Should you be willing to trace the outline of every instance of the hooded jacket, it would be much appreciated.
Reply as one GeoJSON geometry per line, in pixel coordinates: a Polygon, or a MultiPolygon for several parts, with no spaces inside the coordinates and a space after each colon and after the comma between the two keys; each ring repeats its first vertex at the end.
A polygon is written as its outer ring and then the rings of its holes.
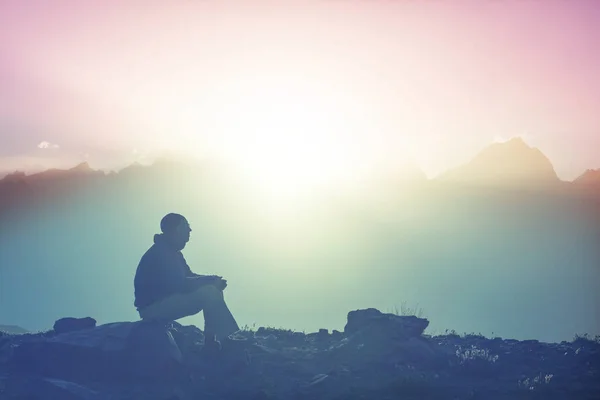
{"type": "Polygon", "coordinates": [[[167,241],[163,234],[158,234],[154,236],[154,245],[150,247],[142,257],[138,265],[134,279],[135,299],[134,305],[138,310],[176,293],[187,292],[194,290],[203,279],[199,278],[209,278],[211,277],[198,275],[193,273],[187,263],[181,251],[167,241]]]}

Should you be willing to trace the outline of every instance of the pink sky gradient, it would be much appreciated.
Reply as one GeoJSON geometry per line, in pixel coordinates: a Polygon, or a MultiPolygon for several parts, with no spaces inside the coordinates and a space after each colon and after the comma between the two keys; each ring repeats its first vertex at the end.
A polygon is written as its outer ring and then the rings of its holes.
{"type": "Polygon", "coordinates": [[[600,167],[600,0],[449,0],[237,2],[195,1],[34,1],[6,0],[0,3],[0,172],[25,168],[67,166],[87,158],[96,168],[111,168],[131,162],[145,152],[155,152],[165,148],[215,154],[252,141],[252,132],[224,132],[223,125],[237,119],[228,108],[237,95],[244,96],[240,82],[280,82],[294,94],[298,87],[306,89],[308,98],[331,92],[331,98],[322,95],[324,107],[349,127],[340,143],[353,144],[369,159],[416,160],[429,176],[468,161],[476,152],[496,139],[522,135],[551,159],[560,178],[572,180],[586,169],[600,167]],[[184,110],[194,110],[194,124],[183,129],[184,110]],[[58,146],[47,146],[37,147],[42,140],[58,146]]]}

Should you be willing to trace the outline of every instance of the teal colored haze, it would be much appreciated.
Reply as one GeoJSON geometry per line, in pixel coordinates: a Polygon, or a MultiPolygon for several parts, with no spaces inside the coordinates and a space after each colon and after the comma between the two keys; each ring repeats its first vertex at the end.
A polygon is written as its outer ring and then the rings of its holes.
{"type": "MultiPolygon", "coordinates": [[[[598,205],[562,194],[530,194],[526,191],[471,189],[432,181],[383,190],[373,185],[368,198],[340,192],[336,195],[325,191],[311,201],[292,203],[278,209],[254,194],[241,180],[211,179],[209,174],[188,174],[177,169],[154,167],[101,178],[73,194],[45,199],[36,207],[3,218],[0,233],[0,322],[33,330],[49,329],[57,318],[93,316],[101,323],[139,318],[133,306],[133,278],[138,261],[151,244],[162,216],[171,210],[186,215],[194,231],[184,253],[194,273],[220,274],[230,281],[225,296],[240,325],[273,326],[313,332],[320,328],[343,329],[348,310],[373,307],[388,311],[403,304],[420,307],[431,322],[429,333],[442,333],[447,329],[513,338],[552,341],[571,340],[576,333],[600,334],[599,290],[600,273],[598,205]]],[[[182,321],[203,326],[201,314],[182,321]]]]}

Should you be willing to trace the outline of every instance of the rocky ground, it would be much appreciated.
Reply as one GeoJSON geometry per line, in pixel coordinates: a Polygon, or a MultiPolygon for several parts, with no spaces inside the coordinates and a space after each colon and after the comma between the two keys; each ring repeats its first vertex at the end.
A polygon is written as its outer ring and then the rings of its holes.
{"type": "Polygon", "coordinates": [[[381,313],[374,309],[350,311],[344,332],[322,330],[309,334],[269,328],[245,330],[223,342],[219,354],[203,350],[203,333],[198,328],[174,323],[164,326],[139,322],[123,322],[96,326],[93,319],[65,319],[57,322],[53,330],[41,333],[18,335],[0,334],[0,399],[67,399],[80,400],[103,399],[126,400],[242,399],[257,400],[284,399],[600,399],[600,342],[586,338],[578,338],[571,342],[549,343],[486,338],[475,335],[455,335],[428,336],[423,333],[429,321],[415,317],[381,313]]]}

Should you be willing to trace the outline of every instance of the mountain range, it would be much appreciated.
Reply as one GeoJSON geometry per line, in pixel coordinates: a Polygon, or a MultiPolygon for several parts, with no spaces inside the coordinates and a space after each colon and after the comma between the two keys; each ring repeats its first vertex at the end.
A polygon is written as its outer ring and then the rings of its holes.
{"type": "MultiPolygon", "coordinates": [[[[561,181],[557,175],[550,159],[537,148],[529,146],[522,138],[516,137],[504,142],[491,144],[466,163],[443,173],[432,180],[439,180],[458,181],[467,183],[517,185],[525,183],[534,184],[553,184],[561,181]]],[[[28,175],[20,171],[6,174],[0,182],[11,182],[23,180],[30,182],[40,182],[46,180],[58,180],[70,178],[109,175],[115,174],[115,172],[105,173],[101,171],[92,169],[87,162],[83,162],[71,168],[62,170],[54,168],[28,175]]],[[[575,179],[573,183],[591,185],[600,184],[600,169],[588,169],[575,179]]],[[[397,174],[400,180],[427,180],[426,175],[415,165],[409,165],[397,174]]],[[[141,164],[135,162],[119,172],[143,168],[141,164]]]]}
{"type": "MultiPolygon", "coordinates": [[[[517,137],[501,143],[495,143],[485,148],[467,163],[447,171],[432,179],[428,179],[421,169],[414,165],[409,166],[391,176],[387,173],[386,182],[391,183],[395,180],[399,182],[411,181],[416,182],[430,181],[453,182],[477,185],[494,185],[518,187],[524,185],[538,187],[570,182],[559,179],[550,160],[539,149],[530,146],[522,139],[517,137]]],[[[28,175],[20,171],[7,174],[0,182],[0,190],[27,190],[21,186],[25,183],[38,186],[74,183],[83,179],[97,178],[107,176],[130,174],[142,171],[146,168],[138,163],[134,163],[117,172],[106,173],[102,171],[92,169],[87,162],[83,162],[69,169],[52,169],[28,175]]],[[[600,188],[600,169],[589,169],[570,183],[580,186],[590,186],[600,188]]],[[[153,166],[169,164],[166,160],[159,160],[153,166]]],[[[213,172],[218,168],[212,168],[213,172]]]]}
{"type": "Polygon", "coordinates": [[[17,335],[29,333],[30,332],[18,326],[14,325],[0,325],[0,332],[2,332],[13,335],[17,335]]]}
{"type": "MultiPolygon", "coordinates": [[[[493,144],[483,149],[468,162],[429,180],[417,166],[410,166],[401,171],[380,173],[370,177],[362,187],[364,193],[374,192],[393,193],[404,189],[407,184],[420,188],[428,187],[433,190],[442,187],[460,191],[465,188],[487,190],[491,188],[502,190],[511,189],[533,191],[550,191],[589,197],[600,201],[600,170],[588,170],[572,182],[560,180],[550,160],[538,149],[530,146],[520,138],[514,138],[508,141],[493,144]]],[[[225,165],[207,162],[195,165],[174,160],[160,159],[147,167],[135,162],[117,172],[106,172],[92,169],[86,161],[68,169],[52,169],[28,175],[19,171],[6,175],[0,182],[0,216],[15,206],[24,207],[31,203],[42,204],[53,199],[59,202],[67,196],[108,184],[104,189],[109,190],[114,187],[109,183],[114,182],[125,191],[146,190],[152,191],[157,181],[172,186],[180,182],[202,183],[207,191],[215,191],[217,187],[239,188],[250,185],[243,177],[225,165]]],[[[325,198],[328,193],[321,193],[325,198]]]]}

